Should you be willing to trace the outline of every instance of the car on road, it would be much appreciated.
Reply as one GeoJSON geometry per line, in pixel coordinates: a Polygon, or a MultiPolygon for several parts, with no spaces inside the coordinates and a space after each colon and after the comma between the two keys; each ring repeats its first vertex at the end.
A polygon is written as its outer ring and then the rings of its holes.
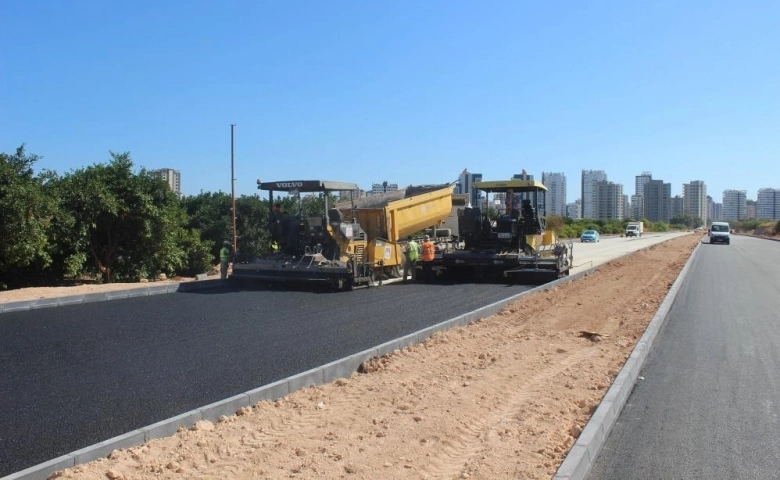
{"type": "Polygon", "coordinates": [[[730,231],[731,233],[730,225],[726,222],[713,222],[709,230],[709,244],[719,243],[730,244],[730,231]]]}
{"type": "Polygon", "coordinates": [[[598,242],[600,237],[599,238],[599,233],[595,230],[585,230],[581,235],[580,239],[581,243],[588,242],[598,242]]]}

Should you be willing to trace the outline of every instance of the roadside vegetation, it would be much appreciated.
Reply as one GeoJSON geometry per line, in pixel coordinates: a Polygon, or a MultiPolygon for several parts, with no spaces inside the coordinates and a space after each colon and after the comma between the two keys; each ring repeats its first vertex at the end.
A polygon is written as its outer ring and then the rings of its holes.
{"type": "Polygon", "coordinates": [[[739,233],[751,234],[761,236],[772,236],[780,234],[780,221],[776,221],[769,219],[748,219],[743,221],[733,222],[729,222],[732,229],[739,233]]]}
{"type": "MultiPolygon", "coordinates": [[[[550,215],[546,218],[546,228],[555,231],[558,236],[562,238],[579,238],[584,230],[596,230],[602,235],[620,235],[624,234],[627,224],[632,220],[600,220],[582,219],[574,220],[570,218],[550,215]]],[[[652,222],[646,219],[644,221],[644,232],[664,232],[676,229],[680,229],[684,230],[690,228],[683,225],[671,225],[664,222],[652,222]]]]}
{"type": "MultiPolygon", "coordinates": [[[[223,192],[203,192],[197,195],[178,198],[163,181],[154,177],[145,169],[135,169],[129,153],[110,153],[107,161],[61,174],[46,170],[36,174],[33,168],[41,157],[27,153],[23,144],[12,154],[0,153],[0,290],[33,286],[54,286],[89,280],[102,283],[153,280],[164,274],[168,277],[191,276],[210,271],[216,263],[223,240],[232,240],[231,194],[223,192]]],[[[237,254],[249,256],[260,254],[269,244],[266,226],[270,199],[253,195],[236,197],[237,254]]],[[[323,199],[308,198],[300,205],[304,214],[320,210],[323,199]]],[[[292,198],[276,198],[287,212],[298,212],[298,207],[292,198]]]]}

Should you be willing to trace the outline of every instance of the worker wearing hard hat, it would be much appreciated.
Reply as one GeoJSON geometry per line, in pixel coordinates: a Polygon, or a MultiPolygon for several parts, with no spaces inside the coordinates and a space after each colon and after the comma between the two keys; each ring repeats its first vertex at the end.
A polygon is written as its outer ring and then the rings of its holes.
{"type": "Polygon", "coordinates": [[[403,282],[407,282],[407,275],[411,274],[411,278],[412,282],[416,281],[416,263],[420,256],[420,245],[410,236],[408,236],[405,252],[405,258],[403,272],[403,282]]]}

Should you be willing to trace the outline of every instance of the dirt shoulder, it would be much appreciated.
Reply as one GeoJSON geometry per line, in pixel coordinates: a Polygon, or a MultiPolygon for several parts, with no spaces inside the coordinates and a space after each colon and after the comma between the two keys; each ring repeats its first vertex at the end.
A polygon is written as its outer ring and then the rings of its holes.
{"type": "Polygon", "coordinates": [[[110,457],[58,473],[57,478],[91,479],[224,478],[375,478],[387,479],[430,478],[551,478],[653,316],[701,237],[693,234],[677,238],[604,265],[598,271],[578,281],[529,295],[497,314],[468,326],[440,333],[423,343],[367,363],[367,372],[321,386],[303,389],[275,402],[261,402],[217,423],[203,422],[172,437],[153,440],[141,446],[113,452],[110,457]],[[600,341],[579,336],[582,329],[603,334],[600,341]]]}
{"type": "MultiPolygon", "coordinates": [[[[190,277],[178,277],[168,280],[160,280],[152,282],[121,283],[101,284],[85,284],[69,286],[53,287],[33,287],[9,290],[5,291],[0,291],[0,303],[4,303],[20,301],[27,301],[76,295],[124,290],[154,286],[175,283],[181,283],[194,281],[197,279],[190,277]]],[[[213,274],[208,276],[209,279],[219,278],[219,274],[213,274]]]]}

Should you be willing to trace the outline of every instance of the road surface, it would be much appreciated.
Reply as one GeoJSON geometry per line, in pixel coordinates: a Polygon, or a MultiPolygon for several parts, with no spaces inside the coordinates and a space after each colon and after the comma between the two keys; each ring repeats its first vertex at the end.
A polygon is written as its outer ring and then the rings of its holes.
{"type": "MultiPolygon", "coordinates": [[[[440,285],[395,285],[346,293],[317,293],[297,291],[211,290],[144,297],[4,314],[0,318],[0,476],[12,473],[112,437],[359,352],[529,289],[530,287],[482,284],[440,285]]],[[[630,246],[641,248],[671,237],[658,235],[637,241],[615,237],[575,249],[575,257],[588,267],[606,259],[611,249],[616,257],[625,253],[630,246]]]]}
{"type": "Polygon", "coordinates": [[[591,472],[591,479],[735,479],[780,478],[780,267],[780,242],[732,235],[731,245],[701,245],[685,281],[649,356],[638,381],[591,472]]]}

